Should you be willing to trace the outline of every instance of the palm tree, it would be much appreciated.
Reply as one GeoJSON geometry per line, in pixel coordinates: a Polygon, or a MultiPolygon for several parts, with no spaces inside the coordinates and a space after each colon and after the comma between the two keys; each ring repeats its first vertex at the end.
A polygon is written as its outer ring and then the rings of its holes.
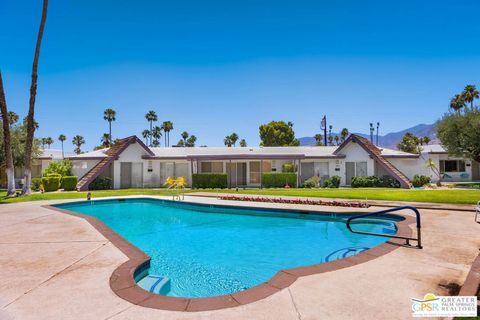
{"type": "Polygon", "coordinates": [[[332,132],[333,126],[331,125],[329,125],[329,131],[328,136],[329,134],[328,138],[329,144],[332,145],[333,138],[332,136],[332,132]]]}
{"type": "Polygon", "coordinates": [[[465,107],[465,97],[461,94],[456,94],[450,101],[450,108],[457,112],[464,107],[465,107]]]}
{"type": "Polygon", "coordinates": [[[480,97],[480,93],[479,92],[476,88],[475,85],[467,85],[464,89],[463,93],[461,94],[464,96],[465,102],[471,103],[470,104],[471,109],[473,109],[473,106],[474,100],[479,98],[480,97]]]}
{"type": "Polygon", "coordinates": [[[329,145],[332,146],[333,144],[333,139],[332,135],[329,135],[328,138],[329,145]]]}
{"type": "Polygon", "coordinates": [[[179,147],[185,147],[185,143],[184,140],[180,139],[177,144],[176,146],[179,147]]]}
{"type": "Polygon", "coordinates": [[[100,140],[102,144],[102,145],[104,148],[108,148],[111,144],[111,137],[110,133],[104,133],[102,136],[101,140],[100,140]]]}
{"type": "Polygon", "coordinates": [[[66,140],[66,136],[62,134],[60,134],[58,138],[58,139],[61,143],[62,154],[62,158],[64,158],[64,141],[66,140]]]}
{"type": "Polygon", "coordinates": [[[173,122],[169,121],[164,121],[162,127],[165,133],[165,147],[170,146],[169,139],[169,134],[172,129],[173,131],[173,122]],[[167,140],[167,135],[168,137],[168,143],[167,140]]]}
{"type": "Polygon", "coordinates": [[[151,110],[150,111],[149,110],[145,116],[145,117],[150,124],[150,134],[151,132],[150,139],[150,146],[152,145],[153,131],[153,122],[156,122],[158,119],[158,117],[155,111],[151,110]]]}
{"type": "Polygon", "coordinates": [[[32,68],[32,78],[30,90],[29,109],[27,117],[27,131],[25,147],[24,174],[24,183],[22,193],[26,195],[31,194],[31,173],[32,151],[35,127],[35,119],[34,115],[35,111],[35,103],[37,86],[38,70],[38,64],[42,39],[47,15],[48,4],[48,0],[43,0],[42,16],[37,37],[35,51],[32,68]]]}
{"type": "Polygon", "coordinates": [[[422,137],[424,138],[422,139],[425,144],[428,145],[431,140],[428,136],[424,136],[426,137],[422,137]]]}
{"type": "Polygon", "coordinates": [[[156,126],[153,128],[152,135],[153,140],[152,144],[155,148],[156,147],[160,146],[160,140],[162,136],[162,128],[158,126],[156,126]]]}
{"type": "Polygon", "coordinates": [[[197,140],[197,137],[195,135],[191,135],[187,140],[185,144],[185,147],[194,147],[197,140]]]}
{"type": "Polygon", "coordinates": [[[339,143],[340,137],[337,135],[335,135],[334,139],[337,146],[339,143]]]}
{"type": "Polygon", "coordinates": [[[235,148],[236,145],[237,140],[238,142],[239,137],[236,133],[233,133],[229,136],[232,143],[235,148]]]}
{"type": "Polygon", "coordinates": [[[247,147],[247,143],[245,139],[241,139],[239,143],[240,145],[240,147],[247,147]]]}
{"type": "Polygon", "coordinates": [[[14,113],[16,112],[10,111],[8,112],[9,116],[9,125],[12,126],[16,123],[18,122],[19,118],[18,114],[14,113]]]}
{"type": "Polygon", "coordinates": [[[349,135],[349,130],[347,128],[343,128],[340,133],[342,143],[343,142],[344,142],[349,135]]]}
{"type": "Polygon", "coordinates": [[[41,138],[41,140],[40,140],[42,145],[42,149],[45,149],[45,145],[47,144],[47,138],[41,138]]]}
{"type": "Polygon", "coordinates": [[[228,147],[232,147],[233,143],[233,142],[230,136],[226,136],[224,139],[224,145],[228,147]]]}
{"type": "Polygon", "coordinates": [[[51,143],[52,145],[54,141],[53,138],[49,137],[47,137],[45,141],[45,142],[48,146],[48,149],[50,149],[51,143]]]}
{"type": "Polygon", "coordinates": [[[182,139],[183,139],[184,144],[185,146],[188,136],[189,138],[189,133],[185,131],[184,130],[181,134],[182,139]]]}
{"type": "Polygon", "coordinates": [[[426,160],[425,165],[425,166],[433,172],[438,178],[437,185],[440,186],[441,186],[441,181],[442,175],[440,171],[433,160],[430,158],[426,160]]]}
{"type": "Polygon", "coordinates": [[[0,70],[0,111],[2,116],[2,120],[4,140],[4,145],[5,161],[7,181],[7,196],[15,195],[16,193],[15,185],[14,168],[12,148],[11,143],[10,120],[10,115],[8,111],[4,89],[3,84],[2,76],[0,70]]]}
{"type": "Polygon", "coordinates": [[[323,140],[323,136],[320,134],[315,134],[314,138],[316,142],[316,146],[321,146],[323,145],[322,140],[323,140]]]}
{"type": "Polygon", "coordinates": [[[80,154],[81,153],[81,149],[80,148],[82,144],[85,144],[85,141],[83,137],[79,135],[77,135],[72,139],[72,143],[76,146],[75,150],[74,150],[76,154],[80,154]]]}
{"type": "Polygon", "coordinates": [[[148,145],[148,140],[151,134],[152,133],[148,130],[146,129],[142,131],[142,135],[145,140],[145,144],[148,145]]]}
{"type": "MultiPolygon", "coordinates": [[[[116,111],[110,108],[104,110],[104,120],[108,121],[109,125],[109,136],[108,143],[110,144],[112,140],[112,136],[111,132],[112,132],[111,128],[112,126],[112,122],[116,120],[116,111]]],[[[107,148],[109,146],[108,144],[107,148]]]]}

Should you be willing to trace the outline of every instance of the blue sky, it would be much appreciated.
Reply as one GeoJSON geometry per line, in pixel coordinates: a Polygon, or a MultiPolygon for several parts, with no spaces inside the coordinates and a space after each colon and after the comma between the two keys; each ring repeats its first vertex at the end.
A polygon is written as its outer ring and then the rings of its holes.
{"type": "MultiPolygon", "coordinates": [[[[102,117],[103,109],[111,107],[117,111],[117,121],[112,125],[115,138],[139,133],[148,126],[143,114],[154,109],[162,120],[172,120],[175,126],[170,139],[175,143],[183,130],[197,135],[199,144],[222,145],[224,136],[235,131],[251,145],[259,144],[258,126],[273,119],[293,121],[297,137],[310,136],[318,132],[321,116],[326,113],[335,130],[346,127],[353,131],[368,132],[369,122],[381,122],[381,133],[400,130],[421,123],[432,123],[447,110],[450,97],[469,83],[480,85],[480,24],[477,20],[479,1],[319,1],[244,0],[216,1],[51,0],[40,60],[36,116],[40,124],[37,136],[57,138],[60,132],[68,136],[67,149],[74,149],[70,143],[72,135],[81,134],[88,141],[84,149],[95,147],[108,127],[102,117]]],[[[31,63],[41,9],[41,0],[1,0],[0,5],[0,64],[3,74],[9,108],[23,116],[27,113],[31,63]]]]}

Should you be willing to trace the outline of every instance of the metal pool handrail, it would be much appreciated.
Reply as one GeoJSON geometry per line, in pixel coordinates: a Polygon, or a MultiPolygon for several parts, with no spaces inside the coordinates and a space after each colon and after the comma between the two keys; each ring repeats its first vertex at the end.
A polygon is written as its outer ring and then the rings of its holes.
{"type": "Polygon", "coordinates": [[[346,225],[350,232],[359,234],[363,234],[377,236],[381,236],[386,237],[406,240],[406,244],[410,246],[410,240],[414,240],[417,241],[417,248],[422,250],[421,239],[421,218],[420,213],[416,207],[410,206],[402,206],[398,207],[361,215],[354,216],[347,219],[346,225]],[[359,219],[387,213],[399,211],[406,209],[411,210],[415,213],[416,217],[417,238],[399,236],[376,233],[357,231],[352,230],[350,225],[353,220],[359,219]]]}

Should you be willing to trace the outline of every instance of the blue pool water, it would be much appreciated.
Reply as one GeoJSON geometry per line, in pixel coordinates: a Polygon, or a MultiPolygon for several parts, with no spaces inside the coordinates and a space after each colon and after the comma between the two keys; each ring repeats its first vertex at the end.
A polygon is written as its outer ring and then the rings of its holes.
{"type": "MultiPolygon", "coordinates": [[[[89,201],[58,205],[58,207],[96,217],[151,257],[150,274],[170,278],[170,290],[166,295],[181,297],[204,297],[220,295],[236,292],[255,286],[272,278],[279,270],[322,263],[356,254],[385,242],[388,238],[354,234],[348,231],[345,225],[346,217],[339,218],[329,214],[306,214],[268,210],[219,207],[149,199],[129,199],[124,201],[112,200],[89,201]]],[[[395,234],[394,217],[384,217],[383,221],[371,220],[355,225],[356,230],[395,234]]]]}

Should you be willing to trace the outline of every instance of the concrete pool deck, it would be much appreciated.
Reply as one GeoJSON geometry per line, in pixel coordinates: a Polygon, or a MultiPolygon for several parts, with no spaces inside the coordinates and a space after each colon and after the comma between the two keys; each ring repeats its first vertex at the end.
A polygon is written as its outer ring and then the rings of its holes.
{"type": "MultiPolygon", "coordinates": [[[[422,233],[424,250],[401,247],[381,257],[350,267],[334,271],[301,277],[288,287],[262,300],[233,308],[199,312],[181,312],[167,311],[138,306],[120,298],[110,288],[109,281],[112,271],[129,259],[124,254],[84,219],[53,211],[41,206],[75,200],[60,201],[42,201],[0,205],[0,319],[218,319],[375,319],[379,318],[404,319],[411,317],[411,298],[420,298],[429,292],[439,295],[448,295],[448,288],[463,284],[480,247],[480,224],[473,222],[473,213],[438,210],[422,210],[422,233]]],[[[280,208],[301,208],[314,211],[347,212],[353,209],[300,205],[224,201],[216,199],[186,196],[185,199],[192,202],[280,208]]],[[[356,212],[379,209],[372,207],[368,209],[354,209],[356,212]]]]}

